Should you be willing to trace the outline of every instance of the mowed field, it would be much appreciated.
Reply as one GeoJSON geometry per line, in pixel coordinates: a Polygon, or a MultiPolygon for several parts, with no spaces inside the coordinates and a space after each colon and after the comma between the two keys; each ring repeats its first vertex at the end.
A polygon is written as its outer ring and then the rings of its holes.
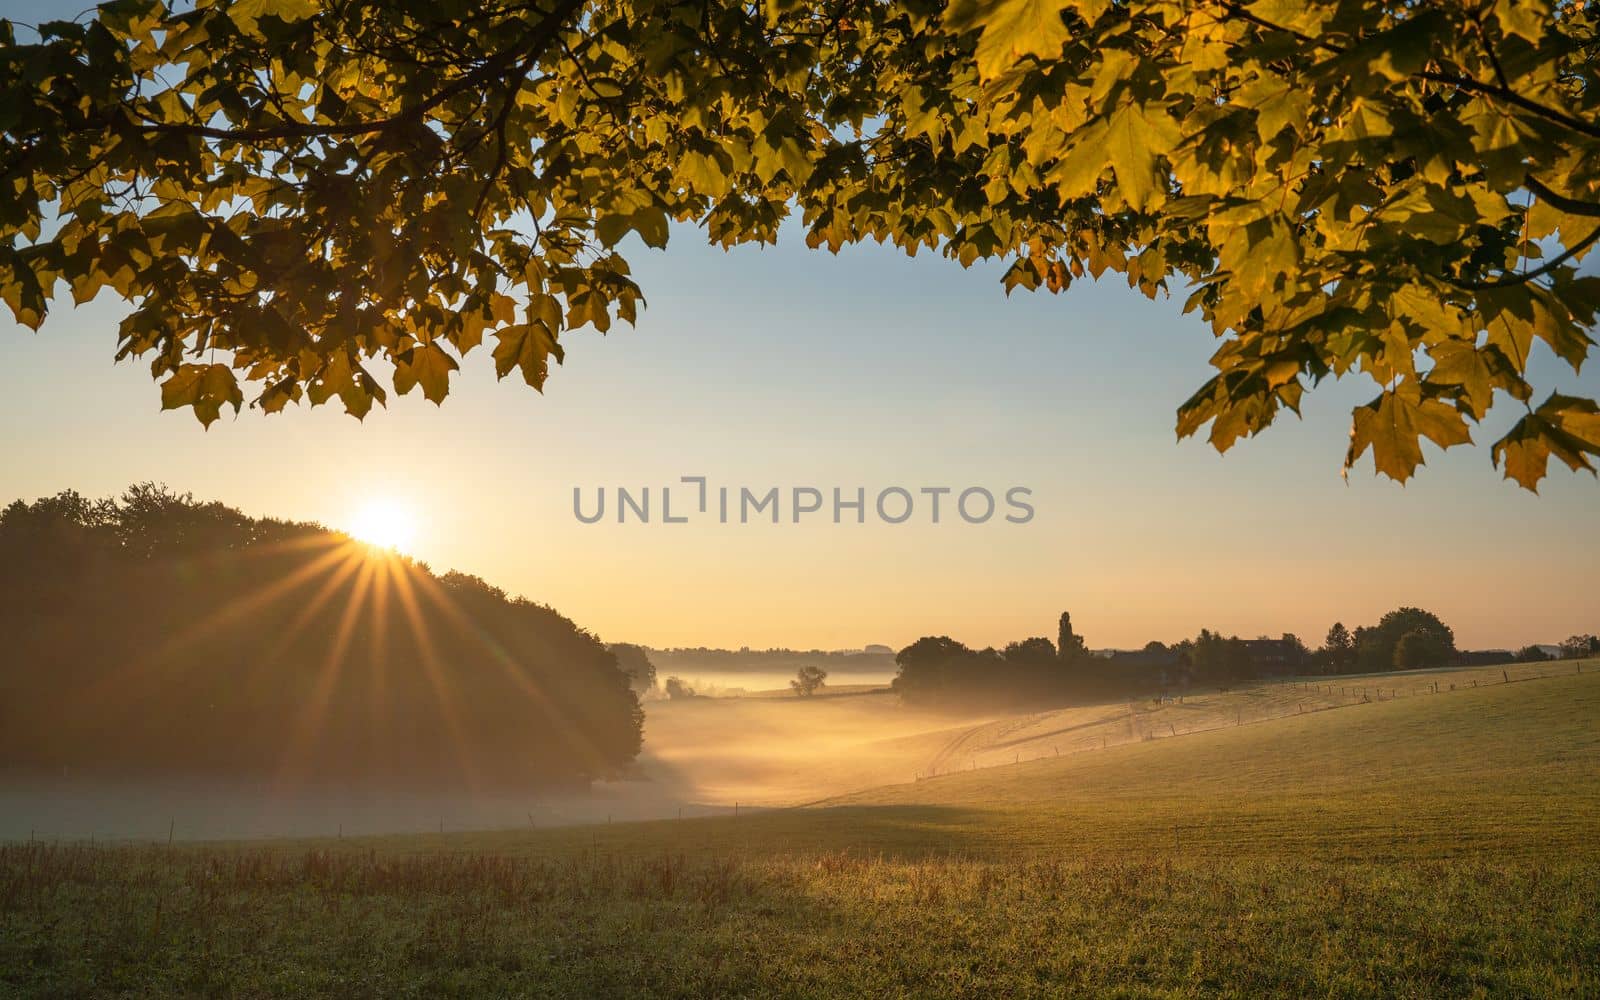
{"type": "Polygon", "coordinates": [[[23,995],[632,996],[1599,996],[1600,984],[1600,664],[1562,664],[1524,681],[1496,669],[1369,678],[1368,700],[1324,711],[1302,708],[1293,683],[1217,694],[1207,711],[1215,726],[1044,753],[1062,720],[996,720],[951,727],[950,738],[1020,759],[840,795],[815,806],[705,818],[545,830],[238,845],[107,847],[18,844],[0,848],[0,992],[23,995]],[[1271,698],[1278,715],[1240,716],[1271,698]]]}

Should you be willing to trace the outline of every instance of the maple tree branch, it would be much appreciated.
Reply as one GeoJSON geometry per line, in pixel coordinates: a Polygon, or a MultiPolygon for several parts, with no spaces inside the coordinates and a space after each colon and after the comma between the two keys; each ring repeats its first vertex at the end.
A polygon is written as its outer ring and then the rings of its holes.
{"type": "Polygon", "coordinates": [[[263,128],[233,129],[194,124],[162,122],[143,116],[142,131],[155,134],[174,134],[243,142],[263,142],[283,139],[362,135],[385,130],[399,124],[420,119],[447,100],[487,82],[503,77],[521,68],[529,57],[544,49],[566,25],[567,20],[581,8],[587,0],[558,0],[556,6],[536,23],[528,34],[517,44],[495,55],[476,69],[462,76],[424,100],[385,118],[364,122],[321,124],[299,123],[263,128]]]}
{"type": "MultiPolygon", "coordinates": [[[[1517,92],[1503,82],[1487,83],[1469,76],[1431,71],[1421,71],[1414,75],[1419,79],[1456,87],[1463,90],[1499,99],[1531,113],[1590,137],[1600,138],[1600,125],[1573,115],[1561,109],[1542,104],[1517,92]]],[[[1267,30],[1286,33],[1313,48],[1321,49],[1336,55],[1346,54],[1349,50],[1342,46],[1313,37],[1263,18],[1228,0],[1222,0],[1220,5],[1230,16],[1267,30]]]]}
{"type": "Polygon", "coordinates": [[[1559,109],[1542,104],[1499,84],[1490,84],[1468,77],[1427,71],[1416,74],[1419,78],[1500,99],[1521,109],[1590,137],[1600,138],[1600,124],[1584,120],[1559,109]]]}
{"type": "Polygon", "coordinates": [[[505,166],[507,158],[507,138],[506,131],[510,113],[515,104],[515,94],[508,94],[492,126],[496,139],[497,147],[495,160],[476,200],[472,215],[475,220],[481,220],[484,207],[487,199],[505,166]]]}
{"type": "Polygon", "coordinates": [[[1454,286],[1467,290],[1476,290],[1509,287],[1525,284],[1549,273],[1586,249],[1600,239],[1600,226],[1597,226],[1589,235],[1579,240],[1562,253],[1536,269],[1485,282],[1451,282],[1454,286]]]}
{"type": "Polygon", "coordinates": [[[1588,202],[1571,198],[1555,191],[1531,175],[1524,177],[1524,184],[1535,194],[1553,206],[1568,214],[1594,218],[1600,218],[1600,203],[1588,202]]]}

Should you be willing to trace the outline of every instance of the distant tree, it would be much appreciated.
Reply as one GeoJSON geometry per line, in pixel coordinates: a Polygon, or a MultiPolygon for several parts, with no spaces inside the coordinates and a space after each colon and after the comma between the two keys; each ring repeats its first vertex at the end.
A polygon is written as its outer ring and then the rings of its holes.
{"type": "Polygon", "coordinates": [[[1292,672],[1298,672],[1304,669],[1311,658],[1311,652],[1295,633],[1282,633],[1281,640],[1287,647],[1284,668],[1292,672]]]}
{"type": "Polygon", "coordinates": [[[1394,666],[1399,669],[1412,669],[1438,666],[1448,662],[1448,653],[1435,633],[1417,628],[1402,636],[1396,645],[1394,656],[1394,666]]]}
{"type": "Polygon", "coordinates": [[[1060,616],[1058,628],[1057,655],[1062,661],[1071,663],[1086,659],[1089,655],[1084,639],[1074,632],[1069,612],[1063,611],[1060,616]]]}
{"type": "Polygon", "coordinates": [[[1252,664],[1245,644],[1237,637],[1225,638],[1220,634],[1203,628],[1190,649],[1191,668],[1195,680],[1204,683],[1226,683],[1246,677],[1251,673],[1252,664]]]}
{"type": "Polygon", "coordinates": [[[636,692],[641,694],[653,690],[656,685],[657,669],[643,647],[629,643],[613,643],[607,647],[617,659],[618,667],[629,679],[630,687],[636,692]]]}
{"type": "Polygon", "coordinates": [[[1161,641],[1152,640],[1143,647],[1143,652],[1152,655],[1165,654],[1170,651],[1168,646],[1161,641]]]}
{"type": "Polygon", "coordinates": [[[791,687],[797,696],[808,697],[813,695],[824,686],[828,671],[813,665],[808,665],[800,668],[795,679],[790,682],[791,687]]]}
{"type": "Polygon", "coordinates": [[[1588,635],[1573,635],[1560,644],[1561,656],[1564,659],[1577,659],[1600,654],[1600,637],[1588,633],[1588,635]]]}
{"type": "Polygon", "coordinates": [[[1005,648],[1003,655],[1008,662],[1026,666],[1053,664],[1058,660],[1057,649],[1047,638],[1035,637],[1008,644],[1005,648]]]}
{"type": "Polygon", "coordinates": [[[907,701],[943,704],[965,708],[1057,700],[1066,697],[1074,682],[1083,678],[1082,670],[1063,670],[1063,662],[1048,639],[1037,637],[1008,644],[1003,652],[988,648],[976,652],[946,636],[922,638],[896,655],[899,671],[891,687],[907,701]]]}
{"type": "Polygon", "coordinates": [[[1387,613],[1374,627],[1357,629],[1355,636],[1355,659],[1359,669],[1370,672],[1385,671],[1398,668],[1397,648],[1404,637],[1413,632],[1423,633],[1427,641],[1413,639],[1408,656],[1424,656],[1431,665],[1451,662],[1456,656],[1453,631],[1431,612],[1413,607],[1403,607],[1387,613]]]}
{"type": "Polygon", "coordinates": [[[1527,645],[1516,652],[1515,657],[1516,662],[1542,662],[1552,660],[1552,656],[1538,645],[1527,645]]]}
{"type": "Polygon", "coordinates": [[[947,636],[931,636],[921,638],[896,654],[897,673],[890,687],[908,701],[925,700],[941,698],[957,685],[958,676],[964,672],[963,666],[970,663],[975,655],[971,649],[947,636]]]}
{"type": "Polygon", "coordinates": [[[1354,658],[1355,646],[1354,640],[1344,623],[1336,621],[1328,630],[1321,652],[1324,660],[1332,672],[1338,672],[1350,664],[1354,658]]]}
{"type": "Polygon", "coordinates": [[[696,696],[695,691],[677,676],[667,677],[663,687],[668,698],[672,700],[688,699],[696,696]]]}

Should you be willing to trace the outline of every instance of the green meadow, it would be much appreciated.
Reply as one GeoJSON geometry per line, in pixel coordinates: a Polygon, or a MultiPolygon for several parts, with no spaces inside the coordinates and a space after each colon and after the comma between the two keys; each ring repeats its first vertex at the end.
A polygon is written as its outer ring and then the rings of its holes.
{"type": "MultiPolygon", "coordinates": [[[[554,829],[334,840],[167,846],[16,843],[0,848],[0,993],[24,996],[723,996],[780,997],[1597,996],[1600,982],[1600,663],[1524,680],[1485,671],[1406,676],[1410,693],[1212,728],[886,785],[807,806],[720,817],[554,829]]],[[[1249,688],[1217,697],[1260,698],[1249,688]]]]}

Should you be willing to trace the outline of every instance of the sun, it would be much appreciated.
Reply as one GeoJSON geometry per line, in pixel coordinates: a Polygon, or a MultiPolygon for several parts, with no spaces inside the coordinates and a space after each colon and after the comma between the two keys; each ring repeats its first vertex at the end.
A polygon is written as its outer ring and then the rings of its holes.
{"type": "Polygon", "coordinates": [[[415,539],[416,522],[410,511],[403,505],[390,498],[372,498],[356,511],[349,522],[347,530],[351,536],[372,546],[402,552],[408,552],[415,539]]]}

